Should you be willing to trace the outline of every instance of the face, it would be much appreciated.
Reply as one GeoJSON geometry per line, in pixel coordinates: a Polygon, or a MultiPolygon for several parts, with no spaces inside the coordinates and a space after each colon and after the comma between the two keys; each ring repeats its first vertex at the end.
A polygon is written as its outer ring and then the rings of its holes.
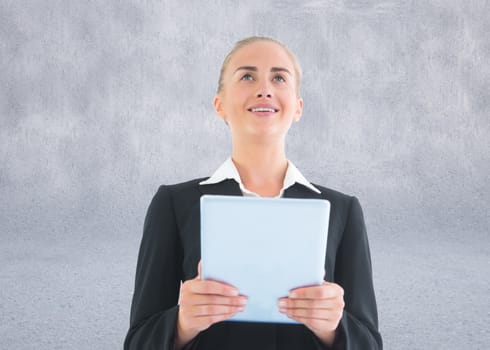
{"type": "Polygon", "coordinates": [[[303,102],[297,95],[293,63],[283,48],[273,42],[259,41],[241,48],[233,54],[225,70],[223,77],[223,87],[220,93],[214,98],[214,104],[217,114],[226,121],[230,128],[234,139],[240,139],[244,141],[266,141],[283,140],[293,122],[299,120],[301,115],[303,102]]]}

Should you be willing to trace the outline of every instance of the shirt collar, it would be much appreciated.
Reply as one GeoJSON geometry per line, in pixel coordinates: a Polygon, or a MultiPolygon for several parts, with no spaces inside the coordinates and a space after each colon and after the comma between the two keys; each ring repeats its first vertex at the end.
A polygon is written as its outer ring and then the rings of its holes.
{"type": "MultiPolygon", "coordinates": [[[[244,187],[237,169],[230,156],[213,174],[210,178],[199,183],[201,185],[215,184],[228,179],[233,179],[239,184],[240,188],[244,194],[257,195],[244,187]]],[[[320,194],[321,192],[306,179],[291,161],[288,160],[288,165],[283,184],[283,186],[278,197],[281,197],[284,191],[296,183],[301,184],[313,191],[320,194]]]]}

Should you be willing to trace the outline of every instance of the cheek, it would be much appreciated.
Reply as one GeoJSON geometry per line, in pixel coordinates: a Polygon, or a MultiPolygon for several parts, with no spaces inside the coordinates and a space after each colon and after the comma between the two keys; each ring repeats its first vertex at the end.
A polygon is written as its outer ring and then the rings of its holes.
{"type": "Polygon", "coordinates": [[[230,91],[230,104],[236,107],[239,106],[244,103],[249,95],[247,91],[244,89],[234,89],[230,91]]]}
{"type": "Polygon", "coordinates": [[[292,109],[296,107],[297,103],[297,97],[296,92],[290,89],[286,90],[282,91],[281,90],[279,94],[282,102],[285,107],[292,109]]]}

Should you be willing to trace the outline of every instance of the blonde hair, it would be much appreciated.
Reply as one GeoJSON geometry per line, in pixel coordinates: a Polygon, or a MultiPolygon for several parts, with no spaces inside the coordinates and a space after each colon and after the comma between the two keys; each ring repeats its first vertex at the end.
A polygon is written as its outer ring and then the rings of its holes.
{"type": "Polygon", "coordinates": [[[286,53],[292,61],[296,79],[296,86],[297,96],[300,97],[300,87],[302,75],[301,67],[296,57],[288,47],[282,43],[276,40],[269,37],[257,36],[251,36],[243,39],[235,43],[234,47],[232,49],[225,58],[221,67],[218,83],[217,94],[221,92],[223,88],[223,77],[228,64],[232,57],[235,52],[244,47],[250,44],[263,41],[272,42],[280,46],[286,53]]]}

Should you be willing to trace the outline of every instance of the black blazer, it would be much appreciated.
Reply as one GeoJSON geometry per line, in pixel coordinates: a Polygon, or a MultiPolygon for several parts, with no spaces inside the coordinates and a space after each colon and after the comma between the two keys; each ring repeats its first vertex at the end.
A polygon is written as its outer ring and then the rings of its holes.
{"type": "MultiPolygon", "coordinates": [[[[151,202],[146,216],[137,265],[135,287],[131,308],[130,327],[124,343],[124,349],[145,350],[155,349],[170,350],[173,346],[178,309],[179,290],[181,281],[195,278],[200,257],[200,198],[203,194],[242,195],[238,185],[233,179],[210,185],[198,185],[204,178],[187,182],[169,186],[161,186],[151,202]]],[[[325,262],[326,280],[339,284],[344,290],[345,307],[333,349],[382,349],[382,342],[378,327],[377,311],[372,279],[370,254],[362,210],[356,198],[316,185],[321,195],[297,183],[284,191],[285,198],[312,198],[327,199],[331,204],[327,252],[325,262]]],[[[317,338],[305,325],[232,322],[221,322],[200,333],[189,348],[198,349],[324,349],[317,338]]]]}

